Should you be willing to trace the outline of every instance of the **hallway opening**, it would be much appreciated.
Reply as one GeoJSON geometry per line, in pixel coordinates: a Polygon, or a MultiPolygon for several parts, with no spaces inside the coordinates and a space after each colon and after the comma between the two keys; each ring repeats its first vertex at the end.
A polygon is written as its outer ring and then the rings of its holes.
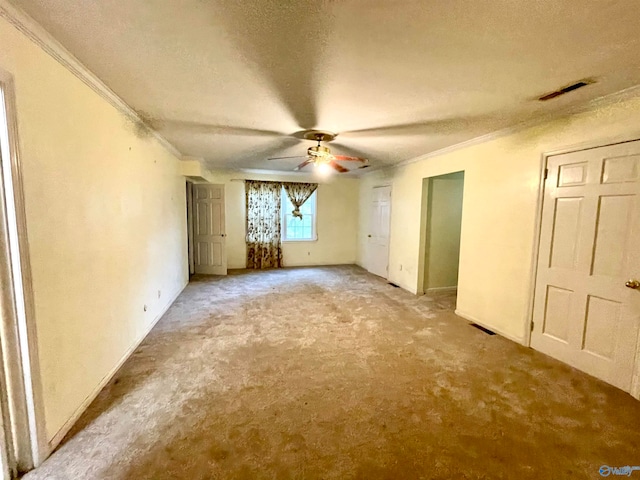
{"type": "Polygon", "coordinates": [[[451,293],[457,291],[460,248],[464,182],[464,173],[463,171],[423,179],[423,227],[424,247],[423,266],[424,270],[423,287],[423,292],[428,294],[443,293],[451,293]]]}

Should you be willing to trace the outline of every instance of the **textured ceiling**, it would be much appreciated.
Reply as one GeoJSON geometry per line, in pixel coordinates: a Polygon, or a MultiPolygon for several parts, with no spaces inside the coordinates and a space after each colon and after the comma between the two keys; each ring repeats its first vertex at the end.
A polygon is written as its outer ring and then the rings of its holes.
{"type": "Polygon", "coordinates": [[[348,0],[336,1],[268,0],[13,0],[14,4],[26,11],[185,155],[204,157],[211,168],[293,169],[297,161],[265,161],[270,156],[303,155],[310,142],[291,136],[301,129],[318,128],[340,133],[331,146],[333,153],[367,156],[373,166],[396,163],[485,134],[541,114],[548,114],[640,83],[640,3],[635,0],[493,0],[487,3],[474,0],[348,0]],[[535,99],[542,94],[586,77],[596,78],[598,83],[543,104],[535,99]]]}

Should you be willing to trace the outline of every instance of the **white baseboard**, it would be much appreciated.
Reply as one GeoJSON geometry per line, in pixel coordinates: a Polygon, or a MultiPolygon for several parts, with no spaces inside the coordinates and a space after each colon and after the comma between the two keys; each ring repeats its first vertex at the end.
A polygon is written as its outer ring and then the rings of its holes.
{"type": "Polygon", "coordinates": [[[352,265],[356,264],[353,262],[344,262],[336,263],[334,262],[330,263],[322,262],[316,263],[313,262],[309,263],[298,263],[290,264],[284,263],[283,268],[311,267],[322,267],[337,266],[352,265]]]}
{"type": "Polygon", "coordinates": [[[524,339],[503,331],[485,323],[470,315],[457,309],[453,312],[458,316],[463,318],[469,321],[477,324],[498,334],[508,339],[520,344],[524,345],[524,339]]]}
{"type": "MultiPolygon", "coordinates": [[[[285,269],[287,268],[310,267],[320,267],[337,266],[354,265],[358,265],[352,261],[337,263],[314,263],[286,264],[280,267],[285,269]]],[[[242,270],[246,269],[246,265],[242,266],[228,266],[228,270],[242,270]]]]}
{"type": "Polygon", "coordinates": [[[457,286],[450,286],[448,287],[440,287],[430,288],[425,291],[425,294],[438,294],[453,293],[457,292],[457,286]]]}
{"type": "Polygon", "coordinates": [[[171,299],[150,324],[141,336],[125,353],[119,361],[105,376],[98,385],[52,438],[48,443],[49,451],[47,455],[51,454],[81,416],[102,390],[111,380],[118,371],[147,336],[157,323],[172,305],[187,285],[188,280],[171,299]]]}

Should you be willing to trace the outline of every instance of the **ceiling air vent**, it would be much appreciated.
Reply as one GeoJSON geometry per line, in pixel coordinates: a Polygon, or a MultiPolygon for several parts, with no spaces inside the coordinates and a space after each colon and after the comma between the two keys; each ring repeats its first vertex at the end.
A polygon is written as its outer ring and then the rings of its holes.
{"type": "Polygon", "coordinates": [[[592,79],[585,79],[564,87],[560,89],[543,95],[538,98],[539,101],[547,101],[570,92],[594,83],[596,81],[592,79]]]}

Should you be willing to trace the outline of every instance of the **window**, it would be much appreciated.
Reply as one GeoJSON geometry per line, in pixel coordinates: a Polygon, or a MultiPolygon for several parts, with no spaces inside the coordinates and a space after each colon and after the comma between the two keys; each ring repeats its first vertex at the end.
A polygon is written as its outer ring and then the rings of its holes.
{"type": "Polygon", "coordinates": [[[317,239],[316,232],[316,203],[317,191],[314,192],[300,208],[302,215],[302,219],[293,216],[291,212],[295,209],[283,188],[281,196],[282,200],[282,241],[313,241],[317,239]]]}

